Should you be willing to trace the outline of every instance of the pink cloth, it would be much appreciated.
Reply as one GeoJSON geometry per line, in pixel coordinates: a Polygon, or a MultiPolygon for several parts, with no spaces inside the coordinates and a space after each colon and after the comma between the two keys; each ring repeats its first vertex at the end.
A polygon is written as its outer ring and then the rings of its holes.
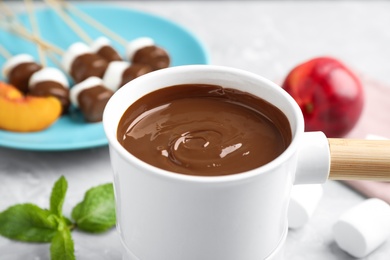
{"type": "Polygon", "coordinates": [[[378,198],[383,200],[390,204],[390,183],[386,182],[363,181],[342,181],[345,183],[362,194],[370,198],[378,198]]]}
{"type": "Polygon", "coordinates": [[[345,138],[357,138],[364,139],[369,134],[381,136],[386,138],[390,138],[390,84],[389,86],[373,81],[362,76],[360,77],[364,87],[365,102],[363,110],[362,115],[357,124],[354,128],[345,138]]]}
{"type": "MultiPolygon", "coordinates": [[[[363,76],[361,79],[364,86],[365,94],[365,106],[361,118],[355,127],[345,138],[356,138],[363,139],[370,134],[384,137],[390,139],[390,87],[366,78],[363,76]]],[[[344,181],[344,183],[353,188],[362,194],[368,197],[373,197],[381,199],[389,203],[390,205],[390,182],[360,181],[344,181]]]]}

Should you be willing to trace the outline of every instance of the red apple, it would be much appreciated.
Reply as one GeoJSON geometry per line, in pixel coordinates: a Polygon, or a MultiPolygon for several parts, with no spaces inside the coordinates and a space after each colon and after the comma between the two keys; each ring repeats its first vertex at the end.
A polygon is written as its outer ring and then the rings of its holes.
{"type": "Polygon", "coordinates": [[[362,112],[364,100],[363,89],[361,82],[353,72],[338,60],[328,57],[318,57],[298,65],[288,74],[282,86],[296,101],[302,110],[304,117],[306,131],[323,131],[327,137],[343,137],[355,126],[362,112]]]}

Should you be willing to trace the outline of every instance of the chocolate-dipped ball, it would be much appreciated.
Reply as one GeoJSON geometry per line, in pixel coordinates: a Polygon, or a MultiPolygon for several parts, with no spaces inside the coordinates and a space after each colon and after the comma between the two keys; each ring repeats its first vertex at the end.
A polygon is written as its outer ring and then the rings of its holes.
{"type": "Polygon", "coordinates": [[[91,45],[91,51],[99,55],[109,62],[114,61],[121,61],[122,59],[118,52],[113,48],[109,39],[105,37],[98,37],[91,45]]]}
{"type": "Polygon", "coordinates": [[[77,83],[81,82],[86,79],[92,76],[95,76],[100,78],[103,77],[105,71],[109,63],[103,58],[97,54],[93,53],[89,47],[83,43],[78,42],[71,45],[67,50],[63,56],[62,64],[64,69],[73,79],[77,83]]]}
{"type": "Polygon", "coordinates": [[[170,59],[169,55],[165,50],[160,47],[156,46],[153,39],[146,37],[142,37],[134,40],[128,43],[126,47],[126,55],[133,64],[137,63],[146,64],[150,66],[155,70],[164,68],[169,67],[170,63],[170,59]]]}
{"type": "Polygon", "coordinates": [[[79,108],[83,115],[86,121],[91,122],[97,122],[101,121],[104,109],[108,101],[114,92],[103,85],[103,79],[93,76],[73,86],[70,91],[70,98],[71,102],[74,106],[79,108]]]}
{"type": "Polygon", "coordinates": [[[122,77],[122,81],[120,85],[120,87],[124,86],[125,84],[134,79],[138,77],[153,71],[153,68],[147,64],[136,63],[131,65],[123,72],[122,77]]]}
{"type": "Polygon", "coordinates": [[[61,103],[62,107],[62,114],[67,114],[70,105],[69,92],[69,83],[65,75],[59,69],[50,67],[46,67],[34,73],[31,77],[29,81],[29,94],[33,96],[53,96],[59,99],[61,103]]]}
{"type": "Polygon", "coordinates": [[[103,81],[105,86],[115,92],[117,90],[128,82],[140,76],[150,72],[153,70],[152,67],[146,64],[132,64],[128,62],[124,61],[114,61],[109,64],[103,77],[103,81]]]}
{"type": "Polygon", "coordinates": [[[34,73],[42,68],[42,66],[36,63],[31,55],[25,54],[19,54],[7,60],[3,67],[3,74],[5,78],[7,78],[9,83],[17,88],[22,92],[26,94],[28,92],[28,88],[29,80],[33,73],[34,73]]]}

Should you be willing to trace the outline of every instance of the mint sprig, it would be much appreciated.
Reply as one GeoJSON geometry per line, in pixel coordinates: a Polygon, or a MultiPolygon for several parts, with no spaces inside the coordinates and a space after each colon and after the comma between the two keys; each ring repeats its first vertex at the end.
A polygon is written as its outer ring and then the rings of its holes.
{"type": "Polygon", "coordinates": [[[64,176],[61,176],[55,183],[52,189],[51,195],[50,198],[50,210],[51,212],[59,217],[62,217],[62,209],[66,194],[68,185],[66,180],[64,176]]]}
{"type": "Polygon", "coordinates": [[[60,221],[57,232],[53,238],[51,242],[50,251],[51,255],[51,259],[56,260],[75,260],[74,249],[74,243],[72,238],[70,229],[67,227],[65,222],[60,221]]]}
{"type": "Polygon", "coordinates": [[[72,216],[74,223],[68,218],[63,215],[62,208],[64,203],[68,185],[65,177],[61,176],[55,183],[52,189],[50,198],[49,209],[43,209],[31,203],[19,204],[12,206],[0,213],[0,235],[10,239],[28,242],[51,242],[50,250],[51,260],[75,260],[74,247],[74,243],[71,235],[71,231],[77,228],[81,230],[94,233],[103,232],[113,227],[116,221],[115,204],[113,186],[111,183],[105,184],[92,188],[86,192],[84,199],[73,208],[72,212],[72,216]]]}
{"type": "Polygon", "coordinates": [[[77,227],[82,230],[90,232],[97,233],[103,232],[115,225],[116,221],[115,206],[115,202],[113,188],[112,184],[106,184],[96,187],[92,188],[86,192],[85,196],[83,201],[78,204],[74,208],[72,212],[72,217],[76,222],[77,227]]]}
{"type": "Polygon", "coordinates": [[[57,224],[50,211],[42,209],[33,204],[19,204],[9,208],[0,214],[0,234],[11,239],[16,240],[30,242],[50,242],[57,230],[57,224]]]}

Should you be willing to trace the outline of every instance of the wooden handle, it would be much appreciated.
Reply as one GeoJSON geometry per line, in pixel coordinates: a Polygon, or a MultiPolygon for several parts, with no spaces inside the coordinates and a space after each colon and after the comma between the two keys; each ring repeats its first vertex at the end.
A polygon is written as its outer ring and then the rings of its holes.
{"type": "Polygon", "coordinates": [[[329,179],[338,180],[365,180],[386,181],[390,181],[390,140],[368,140],[346,139],[335,139],[329,138],[330,155],[331,161],[329,179]]]}

